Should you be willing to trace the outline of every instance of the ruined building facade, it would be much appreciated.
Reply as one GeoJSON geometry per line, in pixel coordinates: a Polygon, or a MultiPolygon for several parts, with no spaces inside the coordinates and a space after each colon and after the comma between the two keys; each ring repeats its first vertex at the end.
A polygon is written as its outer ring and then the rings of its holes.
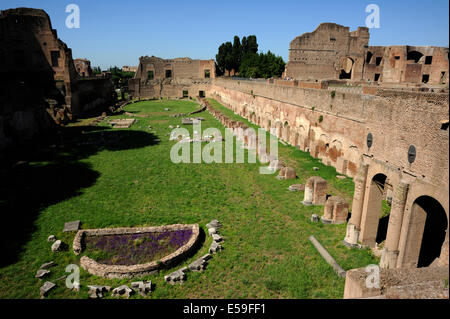
{"type": "Polygon", "coordinates": [[[188,58],[162,59],[154,56],[150,57],[146,56],[140,58],[138,67],[134,79],[129,80],[129,87],[130,95],[138,98],[187,97],[204,96],[211,83],[211,79],[215,79],[215,64],[214,60],[195,60],[188,58]]]}
{"type": "Polygon", "coordinates": [[[89,60],[80,58],[78,59],[74,59],[74,64],[78,74],[82,77],[89,77],[93,76],[93,71],[91,67],[91,63],[89,60]]]}
{"type": "Polygon", "coordinates": [[[360,81],[384,83],[445,84],[449,84],[448,61],[449,49],[440,47],[388,46],[369,46],[369,33],[367,28],[361,26],[355,31],[351,31],[346,27],[332,23],[322,23],[315,31],[298,36],[290,43],[289,56],[289,61],[286,66],[285,76],[298,80],[322,80],[345,79],[356,81],[360,81]]]}
{"type": "Polygon", "coordinates": [[[78,116],[104,110],[115,103],[113,86],[110,79],[103,79],[83,78],[79,76],[72,57],[72,53],[65,43],[58,39],[57,32],[52,26],[49,17],[44,10],[23,8],[0,11],[0,102],[2,107],[0,111],[0,147],[22,139],[28,140],[51,128],[51,121],[61,124],[71,119],[73,115],[78,116]]]}

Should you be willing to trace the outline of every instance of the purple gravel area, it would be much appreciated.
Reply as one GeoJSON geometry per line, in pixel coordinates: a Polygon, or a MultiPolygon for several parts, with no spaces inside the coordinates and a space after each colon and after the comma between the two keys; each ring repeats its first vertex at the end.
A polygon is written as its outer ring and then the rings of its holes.
{"type": "Polygon", "coordinates": [[[146,263],[157,260],[175,251],[188,242],[192,235],[192,229],[152,233],[131,234],[98,236],[88,237],[85,239],[87,255],[100,263],[112,265],[129,265],[146,263]]]}

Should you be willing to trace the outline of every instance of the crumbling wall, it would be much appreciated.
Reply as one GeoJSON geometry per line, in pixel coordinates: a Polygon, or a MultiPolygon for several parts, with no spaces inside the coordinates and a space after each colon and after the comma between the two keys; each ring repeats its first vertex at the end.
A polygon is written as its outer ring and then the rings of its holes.
{"type": "Polygon", "coordinates": [[[313,32],[304,34],[291,41],[289,51],[289,61],[286,67],[286,75],[291,78],[301,80],[334,79],[340,79],[343,70],[346,73],[349,79],[362,79],[365,52],[369,39],[369,33],[367,28],[363,27],[359,27],[356,31],[350,32],[349,28],[333,23],[321,23],[313,32]]]}
{"type": "Polygon", "coordinates": [[[88,77],[93,76],[93,72],[91,67],[91,63],[89,60],[85,59],[74,59],[74,64],[76,69],[78,73],[81,77],[88,77]]]}
{"type": "Polygon", "coordinates": [[[209,88],[212,79],[215,78],[215,65],[214,60],[193,60],[189,58],[179,58],[167,60],[152,56],[152,57],[145,56],[140,58],[140,62],[134,79],[129,79],[129,90],[131,96],[141,98],[182,97],[186,95],[190,97],[199,96],[200,91],[206,92],[209,88]],[[170,75],[165,72],[170,72],[170,75]]]}

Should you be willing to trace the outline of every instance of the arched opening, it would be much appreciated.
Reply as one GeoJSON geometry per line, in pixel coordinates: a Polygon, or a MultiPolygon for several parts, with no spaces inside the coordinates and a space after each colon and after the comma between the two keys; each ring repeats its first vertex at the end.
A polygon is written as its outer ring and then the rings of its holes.
{"type": "Polygon", "coordinates": [[[289,142],[290,130],[289,123],[286,121],[284,124],[283,128],[283,132],[282,139],[287,142],[289,142]]]}
{"type": "Polygon", "coordinates": [[[423,54],[417,51],[409,51],[407,54],[407,61],[414,60],[414,63],[418,63],[423,56],[423,54]]]}
{"type": "Polygon", "coordinates": [[[415,200],[412,206],[412,211],[409,234],[407,238],[410,238],[409,252],[407,252],[407,257],[411,258],[411,260],[417,260],[417,267],[425,267],[430,266],[433,261],[440,256],[442,245],[444,242],[448,225],[448,220],[444,209],[440,203],[435,199],[429,196],[421,196],[415,200]]]}
{"type": "Polygon", "coordinates": [[[369,64],[370,64],[373,54],[372,52],[368,51],[367,54],[366,59],[366,63],[369,64]]]}
{"type": "Polygon", "coordinates": [[[339,77],[339,79],[351,79],[352,77],[352,73],[354,62],[354,60],[348,57],[346,57],[343,62],[342,68],[339,77]]]}
{"type": "Polygon", "coordinates": [[[380,173],[375,175],[370,182],[367,201],[367,205],[361,231],[361,242],[366,245],[373,246],[382,244],[386,239],[390,213],[390,204],[386,197],[386,191],[389,185],[386,183],[387,179],[386,175],[380,173]]]}

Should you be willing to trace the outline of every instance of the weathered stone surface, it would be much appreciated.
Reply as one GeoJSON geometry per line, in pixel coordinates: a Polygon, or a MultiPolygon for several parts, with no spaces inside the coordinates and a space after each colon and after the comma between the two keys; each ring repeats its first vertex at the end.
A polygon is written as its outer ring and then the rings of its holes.
{"type": "Polygon", "coordinates": [[[165,281],[172,285],[178,283],[182,284],[185,279],[186,279],[186,273],[180,270],[178,270],[164,277],[165,281]]]}
{"type": "Polygon", "coordinates": [[[223,240],[222,236],[221,236],[218,234],[212,234],[212,236],[213,240],[217,242],[221,242],[223,240]]]}
{"type": "Polygon", "coordinates": [[[202,271],[206,268],[206,264],[207,264],[206,260],[202,258],[199,258],[193,262],[188,266],[189,270],[194,271],[202,271]]]}
{"type": "Polygon", "coordinates": [[[111,296],[114,297],[125,297],[128,299],[133,292],[132,288],[131,290],[127,285],[122,285],[118,287],[113,289],[111,296]]]}
{"type": "Polygon", "coordinates": [[[47,239],[48,242],[52,242],[56,241],[56,239],[55,235],[50,235],[47,239]]]}
{"type": "Polygon", "coordinates": [[[152,288],[152,282],[150,281],[141,281],[137,282],[132,282],[131,284],[131,288],[136,291],[142,296],[147,296],[147,293],[151,292],[152,288]]]}
{"type": "Polygon", "coordinates": [[[336,177],[337,179],[341,179],[341,180],[346,178],[346,176],[341,175],[337,175],[336,177]]]}
{"type": "Polygon", "coordinates": [[[217,220],[215,219],[213,220],[205,226],[208,228],[214,228],[218,229],[222,227],[221,223],[217,220]]]}
{"type": "Polygon", "coordinates": [[[104,293],[109,292],[111,288],[110,286],[91,285],[86,286],[88,287],[89,291],[88,290],[89,297],[93,299],[102,298],[104,293]]]}
{"type": "Polygon", "coordinates": [[[50,262],[45,263],[41,265],[40,269],[47,269],[55,265],[54,261],[50,261],[50,262]]]}
{"type": "Polygon", "coordinates": [[[49,291],[50,291],[57,286],[54,283],[50,282],[46,281],[43,286],[40,287],[40,292],[41,298],[42,298],[48,295],[49,291]]]}
{"type": "Polygon", "coordinates": [[[296,174],[295,170],[291,167],[286,167],[285,172],[285,179],[295,179],[297,177],[296,174]]]}
{"type": "Polygon", "coordinates": [[[348,216],[348,212],[349,204],[345,202],[343,198],[336,196],[332,196],[327,199],[324,208],[324,214],[321,218],[322,222],[326,224],[332,223],[337,224],[345,223],[348,216]]]}
{"type": "Polygon", "coordinates": [[[305,189],[305,185],[301,184],[294,184],[288,187],[289,190],[294,192],[297,191],[304,191],[305,189]]]}
{"type": "Polygon", "coordinates": [[[55,241],[52,245],[51,248],[51,250],[54,252],[58,252],[62,250],[63,250],[64,245],[62,241],[60,240],[55,241]]]}
{"type": "Polygon", "coordinates": [[[214,228],[208,228],[208,234],[211,235],[216,234],[217,233],[217,229],[213,227],[214,228]]]}
{"type": "Polygon", "coordinates": [[[42,279],[43,278],[47,276],[50,272],[49,270],[43,269],[39,269],[36,274],[35,277],[36,278],[42,279]]]}
{"type": "Polygon", "coordinates": [[[311,222],[319,222],[319,218],[317,214],[312,214],[311,218],[311,222]]]}
{"type": "Polygon", "coordinates": [[[221,250],[222,248],[222,246],[218,243],[215,241],[213,241],[210,247],[209,252],[210,254],[215,253],[221,250]]]}
{"type": "Polygon", "coordinates": [[[78,231],[80,228],[81,223],[78,219],[77,221],[74,221],[65,223],[64,227],[63,232],[78,231]]]}
{"type": "Polygon", "coordinates": [[[212,257],[212,255],[208,253],[208,254],[203,255],[205,256],[200,257],[206,261],[210,260],[212,257]]]}

